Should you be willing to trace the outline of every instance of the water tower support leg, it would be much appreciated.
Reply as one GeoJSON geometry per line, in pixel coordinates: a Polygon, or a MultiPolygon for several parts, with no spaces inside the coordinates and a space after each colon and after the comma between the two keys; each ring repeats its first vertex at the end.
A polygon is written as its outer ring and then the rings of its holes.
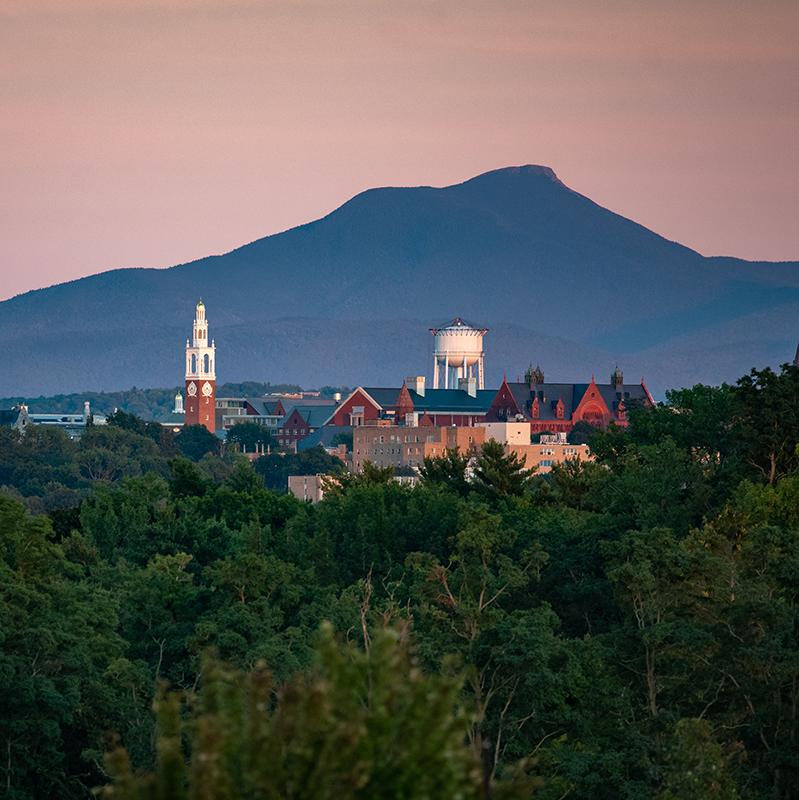
{"type": "Polygon", "coordinates": [[[444,369],[444,388],[447,389],[450,387],[448,386],[449,380],[449,360],[448,356],[445,356],[444,369]]]}

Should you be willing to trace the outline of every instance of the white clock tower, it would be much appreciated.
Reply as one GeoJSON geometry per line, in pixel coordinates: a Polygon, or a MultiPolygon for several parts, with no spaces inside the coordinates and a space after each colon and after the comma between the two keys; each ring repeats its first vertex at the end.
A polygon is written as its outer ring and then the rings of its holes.
{"type": "Polygon", "coordinates": [[[193,336],[191,342],[186,341],[186,374],[185,425],[204,425],[211,433],[215,432],[215,401],[216,385],[215,362],[215,343],[208,338],[208,326],[205,313],[205,306],[202,300],[196,305],[196,314],[193,327],[193,336]]]}

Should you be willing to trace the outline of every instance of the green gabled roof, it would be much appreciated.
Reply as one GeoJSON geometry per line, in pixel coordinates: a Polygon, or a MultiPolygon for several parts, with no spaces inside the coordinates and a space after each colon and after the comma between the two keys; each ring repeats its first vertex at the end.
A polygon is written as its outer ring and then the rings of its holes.
{"type": "Polygon", "coordinates": [[[353,429],[351,426],[342,426],[328,425],[317,428],[315,432],[301,439],[297,446],[297,450],[307,450],[321,445],[327,447],[332,446],[333,439],[340,434],[352,435],[353,429]]]}
{"type": "MultiPolygon", "coordinates": [[[[420,412],[444,413],[449,411],[463,413],[485,413],[489,408],[497,390],[493,389],[483,390],[478,390],[475,397],[470,396],[466,391],[459,389],[431,389],[427,388],[423,397],[413,390],[409,389],[409,394],[414,406],[414,411],[420,412]]],[[[382,409],[390,409],[395,408],[400,395],[401,387],[361,387],[382,409]]]]}
{"type": "Polygon", "coordinates": [[[315,404],[311,405],[297,404],[287,408],[286,413],[281,421],[281,425],[285,423],[296,410],[310,427],[318,427],[323,425],[330,416],[336,406],[332,400],[328,405],[315,404]]]}
{"type": "Polygon", "coordinates": [[[487,412],[496,394],[496,390],[478,390],[473,398],[466,391],[458,389],[427,389],[424,396],[420,396],[414,391],[409,391],[416,411],[422,412],[426,411],[442,413],[448,411],[479,414],[487,412]]]}

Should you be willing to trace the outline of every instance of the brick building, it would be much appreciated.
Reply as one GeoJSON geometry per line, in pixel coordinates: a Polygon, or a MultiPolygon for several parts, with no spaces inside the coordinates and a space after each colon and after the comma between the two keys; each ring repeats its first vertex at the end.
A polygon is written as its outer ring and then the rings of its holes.
{"type": "Polygon", "coordinates": [[[496,392],[492,390],[478,390],[474,380],[463,380],[457,389],[426,389],[424,376],[406,379],[401,387],[358,387],[338,405],[325,424],[356,427],[380,419],[387,419],[399,424],[425,424],[435,426],[473,426],[484,420],[496,392]]]}
{"type": "Polygon", "coordinates": [[[274,434],[279,445],[284,448],[295,448],[301,440],[315,432],[327,422],[336,404],[334,400],[325,400],[320,402],[299,404],[289,408],[274,434]]]}
{"type": "Polygon", "coordinates": [[[653,407],[654,402],[642,378],[641,384],[625,384],[621,370],[615,369],[608,384],[597,384],[593,377],[589,383],[578,384],[564,383],[546,383],[542,371],[537,367],[527,371],[524,382],[503,382],[493,399],[486,415],[486,421],[529,421],[533,434],[543,432],[568,433],[576,422],[584,421],[596,427],[607,427],[611,422],[623,427],[627,425],[627,410],[634,405],[653,407]]]}
{"type": "Polygon", "coordinates": [[[461,453],[475,454],[486,440],[486,429],[482,427],[453,426],[443,427],[427,425],[411,426],[399,426],[382,419],[353,428],[353,471],[360,472],[365,462],[369,461],[379,467],[419,467],[426,457],[439,457],[445,455],[447,450],[456,450],[461,453]]]}
{"type": "Polygon", "coordinates": [[[216,361],[215,342],[209,338],[209,327],[204,303],[200,300],[196,306],[191,342],[187,338],[185,352],[185,426],[202,425],[213,434],[216,430],[216,361]]]}

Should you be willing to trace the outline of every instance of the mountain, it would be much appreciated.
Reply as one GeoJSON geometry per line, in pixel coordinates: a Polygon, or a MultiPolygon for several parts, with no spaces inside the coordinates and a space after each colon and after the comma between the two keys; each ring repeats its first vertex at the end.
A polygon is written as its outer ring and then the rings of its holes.
{"type": "Polygon", "coordinates": [[[521,373],[530,361],[541,362],[549,379],[582,379],[594,372],[601,378],[618,362],[630,378],[643,374],[656,392],[670,386],[736,378],[752,366],[789,360],[795,347],[799,306],[799,262],[749,262],[732,258],[707,258],[602,207],[564,185],[549,167],[525,166],[495,170],[451,187],[376,188],[359,194],[322,219],[256,241],[230,252],[166,269],[119,269],[22,295],[0,303],[0,396],[173,385],[182,378],[183,348],[199,295],[205,300],[218,352],[219,380],[289,382],[306,385],[398,383],[406,374],[431,373],[429,326],[460,314],[491,327],[486,340],[488,383],[521,373]]]}

